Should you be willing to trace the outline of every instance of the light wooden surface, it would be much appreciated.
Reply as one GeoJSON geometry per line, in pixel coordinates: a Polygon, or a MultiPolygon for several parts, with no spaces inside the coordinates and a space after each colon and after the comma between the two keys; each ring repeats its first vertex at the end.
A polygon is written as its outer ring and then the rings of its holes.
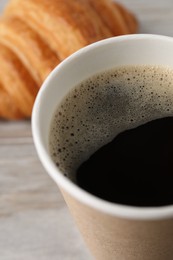
{"type": "MultiPolygon", "coordinates": [[[[66,206],[57,186],[50,178],[42,167],[35,150],[32,138],[30,121],[14,122],[10,122],[0,121],[0,260],[90,260],[92,259],[87,250],[66,206]]],[[[142,33],[152,33],[173,36],[173,0],[120,0],[124,4],[136,14],[140,23],[139,31],[142,33]]],[[[0,8],[3,8],[7,1],[0,0],[0,8]]]]}

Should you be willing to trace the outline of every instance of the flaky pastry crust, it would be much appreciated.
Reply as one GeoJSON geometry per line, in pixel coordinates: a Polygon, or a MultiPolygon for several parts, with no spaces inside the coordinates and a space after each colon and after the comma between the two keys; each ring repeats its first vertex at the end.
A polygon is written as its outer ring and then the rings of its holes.
{"type": "Polygon", "coordinates": [[[44,80],[57,64],[70,55],[79,49],[91,43],[107,38],[124,34],[136,33],[138,25],[136,17],[122,5],[110,0],[11,0],[4,11],[0,21],[0,60],[1,58],[0,69],[1,78],[0,87],[0,117],[17,119],[31,116],[32,108],[37,93],[44,80]]]}

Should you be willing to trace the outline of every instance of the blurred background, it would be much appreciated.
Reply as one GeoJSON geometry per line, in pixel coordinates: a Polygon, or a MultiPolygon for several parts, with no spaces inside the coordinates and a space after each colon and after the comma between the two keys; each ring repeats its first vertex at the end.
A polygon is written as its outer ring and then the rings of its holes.
{"type": "MultiPolygon", "coordinates": [[[[10,121],[0,120],[0,260],[88,260],[92,259],[86,248],[78,231],[68,210],[56,184],[52,181],[43,168],[38,158],[33,144],[30,120],[10,121]]],[[[121,0],[120,2],[135,14],[139,23],[138,33],[149,33],[173,36],[173,0],[167,0],[163,1],[159,0],[121,0]]],[[[0,8],[1,12],[8,2],[7,0],[0,0],[0,8]]]]}

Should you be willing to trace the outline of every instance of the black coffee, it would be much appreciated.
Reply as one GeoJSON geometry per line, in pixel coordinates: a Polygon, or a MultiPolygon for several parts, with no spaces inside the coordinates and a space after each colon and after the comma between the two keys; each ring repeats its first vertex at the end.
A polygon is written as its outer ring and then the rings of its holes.
{"type": "Polygon", "coordinates": [[[173,170],[171,163],[171,154],[173,131],[172,126],[173,106],[173,70],[167,67],[155,66],[144,66],[129,66],[116,68],[96,74],[77,85],[67,94],[58,106],[52,120],[49,143],[50,151],[53,160],[63,174],[86,190],[106,200],[129,205],[152,206],[156,206],[172,204],[172,183],[171,169],[173,170]],[[82,163],[88,160],[81,168],[76,176],[77,170],[82,163]],[[95,163],[91,163],[93,159],[88,158],[97,151],[99,151],[93,156],[95,163]],[[91,167],[91,170],[86,170],[87,167],[91,167]],[[104,147],[100,152],[100,147],[104,147]]]}
{"type": "Polygon", "coordinates": [[[84,189],[93,194],[103,199],[113,202],[127,205],[142,206],[160,206],[173,204],[173,117],[153,120],[152,121],[133,129],[125,131],[120,134],[111,142],[101,148],[97,151],[85,162],[81,165],[77,171],[77,184],[84,189]]]}

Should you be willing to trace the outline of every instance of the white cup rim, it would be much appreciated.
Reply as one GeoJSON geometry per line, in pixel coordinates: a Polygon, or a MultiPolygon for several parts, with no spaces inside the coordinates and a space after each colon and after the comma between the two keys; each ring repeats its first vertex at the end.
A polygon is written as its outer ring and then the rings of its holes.
{"type": "Polygon", "coordinates": [[[115,37],[103,40],[92,44],[79,50],[67,58],[52,71],[43,84],[37,96],[34,106],[32,116],[32,130],[34,142],[37,152],[42,163],[45,168],[49,174],[58,185],[73,197],[80,201],[82,203],[97,210],[110,215],[111,216],[115,216],[123,218],[142,220],[155,220],[171,218],[173,217],[173,205],[158,207],[137,207],[131,206],[121,205],[114,203],[109,202],[99,198],[85,191],[79,187],[62,174],[52,161],[48,152],[43,144],[41,137],[41,129],[39,128],[40,116],[40,105],[42,102],[42,97],[45,96],[48,90],[50,83],[55,76],[61,70],[69,63],[74,59],[82,54],[100,46],[112,42],[131,40],[143,40],[143,39],[163,41],[168,41],[173,43],[173,38],[168,36],[148,34],[135,34],[133,35],[127,35],[115,37]]]}

